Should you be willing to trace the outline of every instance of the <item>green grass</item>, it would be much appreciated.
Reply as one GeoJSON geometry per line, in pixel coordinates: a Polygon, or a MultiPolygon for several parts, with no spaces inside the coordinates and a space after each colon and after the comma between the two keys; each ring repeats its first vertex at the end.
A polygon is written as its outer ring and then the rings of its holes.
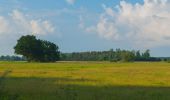
{"type": "Polygon", "coordinates": [[[121,63],[99,62],[69,62],[47,63],[37,63],[15,62],[0,62],[0,100],[170,100],[170,63],[149,63],[145,62],[141,63],[121,63]]]}

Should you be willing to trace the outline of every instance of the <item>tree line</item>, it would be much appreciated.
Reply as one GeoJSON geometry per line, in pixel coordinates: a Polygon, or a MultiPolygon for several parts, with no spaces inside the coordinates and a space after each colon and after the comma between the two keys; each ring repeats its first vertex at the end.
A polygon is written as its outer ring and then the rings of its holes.
{"type": "Polygon", "coordinates": [[[26,61],[26,58],[17,56],[8,56],[10,55],[2,56],[4,55],[0,56],[0,61],[26,61]]]}
{"type": "Polygon", "coordinates": [[[116,62],[120,61],[124,62],[141,61],[161,61],[161,59],[160,58],[152,57],[150,55],[150,50],[147,50],[143,52],[132,50],[133,51],[127,50],[116,49],[116,50],[111,49],[107,51],[96,51],[84,52],[80,52],[66,53],[62,53],[60,57],[60,60],[67,61],[107,61],[116,62]]]}
{"type": "Polygon", "coordinates": [[[26,60],[29,62],[47,62],[64,61],[106,61],[117,62],[121,61],[124,62],[143,61],[159,61],[163,60],[165,61],[169,61],[169,58],[161,58],[151,57],[150,54],[150,50],[147,50],[143,52],[139,51],[131,50],[112,49],[105,51],[98,51],[80,52],[66,53],[62,53],[59,51],[59,47],[55,44],[51,42],[45,40],[37,39],[36,36],[32,35],[27,35],[19,38],[16,45],[14,47],[15,54],[23,55],[21,56],[23,57],[13,56],[2,56],[1,55],[0,60],[7,61],[21,61],[26,60]]]}

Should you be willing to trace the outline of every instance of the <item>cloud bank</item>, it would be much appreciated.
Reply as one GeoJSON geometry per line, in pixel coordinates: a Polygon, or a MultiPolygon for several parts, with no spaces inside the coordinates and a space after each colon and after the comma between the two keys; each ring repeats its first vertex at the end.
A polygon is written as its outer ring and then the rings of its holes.
{"type": "Polygon", "coordinates": [[[31,18],[29,15],[25,15],[25,14],[17,10],[13,10],[9,15],[3,16],[0,15],[0,34],[15,34],[13,33],[18,34],[46,34],[51,33],[55,31],[55,27],[47,20],[35,19],[31,18]]]}
{"type": "Polygon", "coordinates": [[[170,45],[170,2],[167,0],[144,0],[144,4],[135,3],[137,4],[132,4],[125,1],[120,1],[120,4],[113,8],[111,7],[107,7],[103,4],[104,12],[100,15],[100,19],[96,25],[87,28],[86,31],[91,32],[96,32],[99,36],[104,38],[106,39],[119,41],[123,40],[124,41],[129,41],[136,46],[149,47],[162,46],[166,45],[170,45]]]}

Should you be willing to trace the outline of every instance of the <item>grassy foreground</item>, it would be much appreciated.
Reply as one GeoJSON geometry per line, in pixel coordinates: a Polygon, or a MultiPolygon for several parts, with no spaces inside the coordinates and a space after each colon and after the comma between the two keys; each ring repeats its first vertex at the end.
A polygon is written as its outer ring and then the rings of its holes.
{"type": "Polygon", "coordinates": [[[15,62],[0,62],[0,100],[170,100],[170,63],[120,63],[98,62],[69,62],[47,63],[37,63],[15,62]]]}

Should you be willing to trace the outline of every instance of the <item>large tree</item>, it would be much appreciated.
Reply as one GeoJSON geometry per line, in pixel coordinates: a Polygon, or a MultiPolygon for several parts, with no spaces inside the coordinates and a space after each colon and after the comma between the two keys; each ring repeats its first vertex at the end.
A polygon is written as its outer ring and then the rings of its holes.
{"type": "Polygon", "coordinates": [[[59,60],[59,54],[60,56],[58,49],[59,49],[58,46],[53,43],[51,43],[51,42],[38,39],[36,39],[36,37],[32,35],[25,35],[27,36],[22,36],[17,42],[16,46],[14,48],[16,54],[18,54],[22,55],[27,58],[28,61],[41,62],[54,62],[58,60],[59,60]]]}

